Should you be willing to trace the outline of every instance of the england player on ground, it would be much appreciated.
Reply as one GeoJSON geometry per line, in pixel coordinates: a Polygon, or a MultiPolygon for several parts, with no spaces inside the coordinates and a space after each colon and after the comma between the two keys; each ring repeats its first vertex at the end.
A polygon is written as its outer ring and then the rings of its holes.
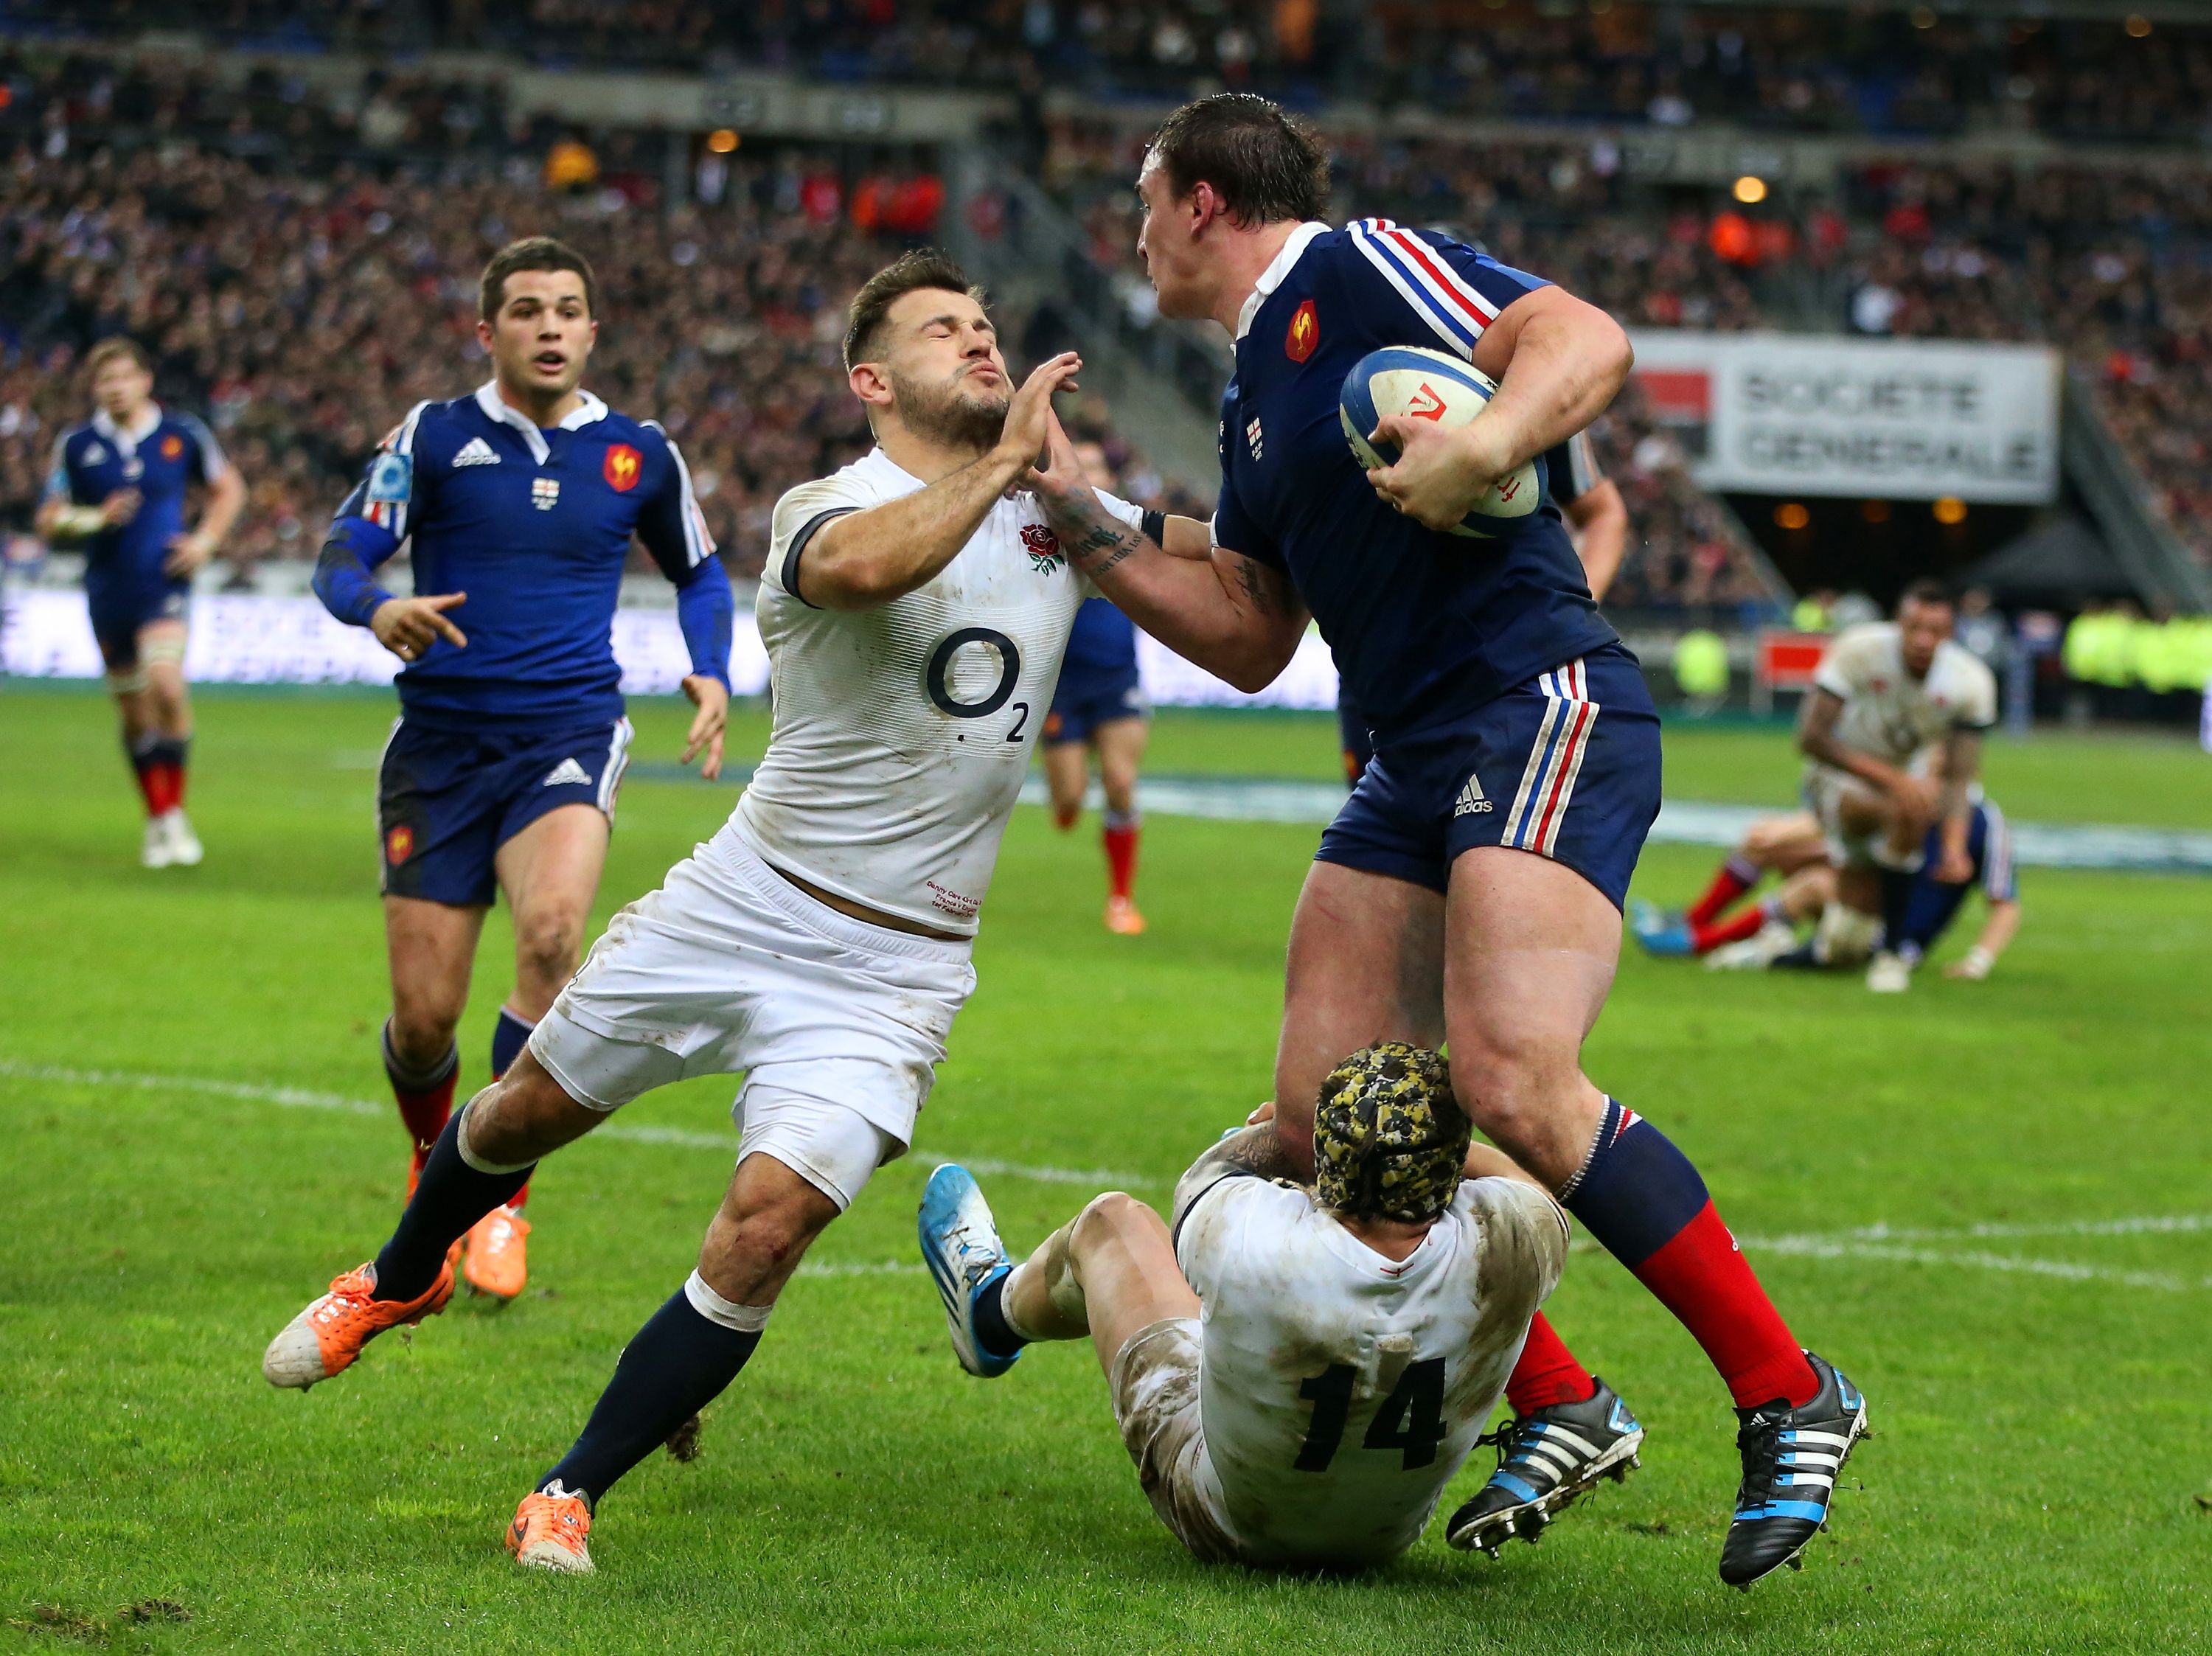
{"type": "MultiPolygon", "coordinates": [[[[741,1072],[738,1162],[690,1277],[629,1343],[580,1439],[520,1504],[508,1544],[526,1565],[586,1571],[592,1502],[733,1380],[758,1342],[780,1291],[812,1240],[910,1141],[955,1017],[973,989],[972,939],[1077,607],[1088,593],[1024,485],[1043,448],[1054,391],[1073,385],[1074,356],[1052,358],[1013,392],[988,312],[956,266],[924,252],[906,256],[865,283],[853,302],[845,343],[850,388],[867,410],[878,446],[831,476],[793,488],[777,504],[757,612],[771,666],[775,716],[768,751],[730,821],[650,895],[619,913],[511,1069],[447,1123],[396,1232],[374,1261],[343,1275],[271,1341],[263,1367],[271,1384],[306,1387],[343,1370],[374,1335],[441,1310],[453,1290],[447,1247],[514,1193],[540,1157],[582,1136],[639,1094],[686,1077],[741,1072]]],[[[1176,519],[1159,532],[1203,544],[1204,525],[1176,519]]],[[[1113,500],[1110,521],[1134,528],[1148,515],[1113,500]]]]}
{"type": "MultiPolygon", "coordinates": [[[[1838,901],[1821,917],[1827,953],[1871,939],[1879,929],[1899,939],[1924,840],[1931,827],[1938,829],[1936,879],[1961,886],[1972,877],[1967,841],[1983,735],[1996,720],[1996,689],[1990,669],[1953,640],[1955,603],[1942,584],[1923,579],[1906,587],[1893,621],[1846,628],[1829,646],[1800,714],[1799,745],[1806,758],[1805,802],[1820,819],[1838,875],[1838,901]],[[1941,749],[1934,775],[1915,772],[1913,759],[1929,749],[1941,749]]],[[[1892,949],[1884,948],[1869,966],[1868,986],[1879,990],[1902,989],[1910,975],[1892,949]]]]}
{"type": "MultiPolygon", "coordinates": [[[[678,452],[658,425],[618,414],[580,385],[597,336],[597,291],[584,258],[550,238],[514,242],[492,258],[482,278],[477,337],[493,361],[493,378],[466,397],[416,405],[387,439],[334,520],[315,574],[315,591],[338,619],[366,628],[406,664],[396,677],[401,707],[380,765],[378,818],[392,1009],[380,1042],[387,1076],[414,1146],[409,1183],[419,1176],[448,1116],[460,1065],[455,1039],[485,913],[503,889],[514,915],[515,979],[493,1031],[490,1074],[504,1073],[574,969],[601,872],[631,737],[610,638],[621,579],[634,536],[678,589],[678,615],[691,660],[683,690],[696,707],[683,759],[703,753],[702,776],[720,773],[733,602],[678,452]],[[376,570],[404,546],[411,550],[413,597],[396,597],[378,585],[376,570]]],[[[526,1284],[525,1185],[469,1234],[464,1271],[476,1291],[510,1300],[526,1284]]]]}
{"type": "MultiPolygon", "coordinates": [[[[1133,898],[1141,821],[1135,792],[1152,713],[1139,677],[1134,625],[1109,602],[1093,597],[1079,610],[1043,728],[1043,761],[1054,822],[1061,830],[1072,829],[1080,815],[1087,779],[1086,753],[1096,751],[1105,800],[1102,838],[1110,884],[1103,919],[1108,930],[1123,935],[1140,935],[1146,925],[1133,898]]],[[[1085,474],[1110,493],[1117,485],[1103,446],[1087,440],[1075,446],[1085,474]]]]}
{"type": "MultiPolygon", "coordinates": [[[[1375,735],[1377,755],[1323,840],[1291,925],[1274,1137],[1288,1172],[1311,1167],[1311,1099],[1339,1054],[1378,1037],[1449,1047],[1455,1091],[1479,1128],[1540,1180],[1682,1321],[1716,1364],[1738,1409],[1743,1475],[1719,1569],[1742,1586],[1796,1557],[1827,1516],[1832,1474],[1791,1469],[1790,1443],[1832,1441],[1839,1459],[1864,1426],[1856,1388],[1793,1339],[1680,1149],[1582,1073],[1579,1052],[1611,986],[1630,872],[1659,804],[1659,721],[1636,663],[1595,608],[1556,508],[1547,507],[1486,541],[1449,535],[1496,479],[1596,417],[1624,380],[1631,358],[1625,334],[1604,312],[1445,238],[1367,219],[1336,230],[1323,222],[1327,155],[1307,130],[1263,98],[1221,94],[1183,107],[1164,123],[1143,164],[1140,245],[1164,315],[1216,319],[1237,343],[1220,430],[1223,481],[1210,565],[1166,556],[1099,510],[1056,429],[1046,507],[1079,563],[1146,632],[1242,688],[1256,691],[1287,664],[1311,614],[1375,735]],[[1441,344],[1499,382],[1481,418],[1453,431],[1419,420],[1387,420],[1379,435],[1401,450],[1393,467],[1363,476],[1339,428],[1340,390],[1351,367],[1373,349],[1441,344]]],[[[1524,1353],[1516,1414],[1540,1396],[1593,1398],[1596,1383],[1540,1319],[1524,1353]]]]}
{"type": "Polygon", "coordinates": [[[1632,930],[1645,951],[1661,956],[1705,955],[1752,940],[1768,927],[1783,927],[1785,949],[1795,942],[1787,924],[1796,916],[1792,905],[1808,888],[1797,877],[1814,869],[1833,878],[1825,833],[1814,812],[1801,810],[1755,818],[1696,902],[1686,911],[1666,910],[1644,899],[1634,900],[1632,930]],[[1785,886],[1748,907],[1737,907],[1771,873],[1782,877],[1785,886]]]}
{"type": "MultiPolygon", "coordinates": [[[[1593,601],[1601,600],[1620,567],[1626,549],[1629,524],[1625,503],[1617,485],[1601,472],[1589,435],[1585,430],[1554,445],[1543,457],[1553,500],[1560,508],[1583,567],[1584,580],[1593,601]]],[[[1340,746],[1347,786],[1356,788],[1375,748],[1364,715],[1340,685],[1338,707],[1340,746]]]]}
{"type": "Polygon", "coordinates": [[[191,578],[222,545],[246,502],[246,487],[204,423],[191,416],[169,412],[152,400],[153,376],[147,355],[133,341],[113,337],[94,345],[86,357],[96,412],[60,438],[34,525],[53,544],[82,546],[86,555],[85,587],[92,626],[118,709],[124,746],[142,792],[148,818],[140,858],[147,868],[198,864],[204,852],[184,810],[192,714],[184,670],[191,578]],[[188,495],[195,486],[204,486],[207,499],[197,526],[186,529],[188,495]]]}
{"type": "Polygon", "coordinates": [[[1297,1569],[1353,1569],[1388,1562],[1414,1544],[1482,1430],[1538,1306],[1555,1284],[1566,1256],[1567,1221],[1554,1201],[1498,1152],[1475,1146],[1437,1052],[1381,1044],[1349,1056],[1326,1077],[1314,1124],[1316,1174],[1310,1188],[1264,1177],[1266,1130],[1250,1126],[1211,1149],[1179,1181],[1170,1225],[1147,1205],[1118,1192],[1097,1198],[1019,1265],[1011,1266],[987,1201],[964,1168],[939,1167],[925,1191],[918,1222],[923,1253],[944,1300],[956,1355],[970,1374],[1003,1375],[1030,1342],[1090,1338],[1109,1382],[1111,1409],[1146,1496],[1164,1525],[1200,1561],[1297,1569]]]}

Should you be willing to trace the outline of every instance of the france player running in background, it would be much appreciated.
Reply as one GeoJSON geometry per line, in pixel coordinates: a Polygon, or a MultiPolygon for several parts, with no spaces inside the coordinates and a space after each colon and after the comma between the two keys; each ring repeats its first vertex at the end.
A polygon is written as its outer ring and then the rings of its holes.
{"type": "Polygon", "coordinates": [[[124,745],[143,793],[148,820],[140,859],[145,867],[198,864],[204,852],[183,810],[192,714],[184,670],[191,578],[222,545],[246,502],[246,487],[204,423],[190,416],[169,413],[152,400],[153,378],[148,357],[134,342],[116,337],[96,343],[87,357],[96,411],[90,421],[62,434],[34,526],[52,543],[83,546],[87,559],[85,584],[91,622],[118,708],[124,745]],[[185,528],[188,495],[194,486],[204,486],[208,498],[197,528],[185,528]]]}
{"type": "MultiPolygon", "coordinates": [[[[1176,111],[1157,134],[1137,185],[1146,211],[1139,241],[1165,316],[1217,320],[1237,343],[1221,427],[1223,483],[1208,564],[1171,558],[1100,511],[1063,432],[1054,429],[1041,495],[1060,541],[1106,593],[1156,638],[1245,690],[1259,690],[1287,665],[1312,616],[1375,735],[1377,755],[1324,838],[1292,921],[1273,1125],[1284,1168],[1296,1178],[1312,1168],[1312,1101],[1338,1056],[1380,1038],[1449,1049],[1454,1089],[1478,1127],[1547,1186],[1698,1338],[1737,1404],[1742,1476],[1719,1571],[1741,1586],[1796,1558],[1826,1518],[1836,1471],[1865,1425],[1864,1403],[1848,1380],[1799,1346],[1737,1247],[1691,1162],[1655,1126],[1590,1083],[1579,1053],[1611,988],[1630,874],[1659,804],[1659,721],[1637,664],[1595,609],[1555,507],[1480,541],[1449,535],[1497,478],[1591,422],[1623,383],[1632,359],[1626,335],[1604,312],[1446,238],[1369,220],[1337,230],[1324,223],[1327,154],[1309,131],[1264,98],[1219,94],[1176,111]],[[1340,429],[1340,390],[1352,366],[1374,349],[1415,343],[1454,350],[1499,384],[1482,417],[1456,430],[1395,417],[1377,434],[1401,449],[1394,466],[1363,475],[1340,429]]],[[[1517,1413],[1597,1393],[1596,1381],[1539,1319],[1508,1391],[1517,1413]]]]}
{"type": "MultiPolygon", "coordinates": [[[[380,762],[378,813],[392,1010],[382,1034],[384,1065],[414,1146],[410,1191],[449,1115],[459,1065],[455,1039],[486,911],[503,889],[514,914],[516,976],[493,1034],[491,1075],[502,1075],[577,967],[631,740],[610,637],[621,578],[634,535],[678,590],[678,616],[691,661],[682,688],[697,709],[682,755],[711,780],[720,771],[733,602],[678,452],[658,425],[617,414],[579,385],[596,338],[596,287],[586,260],[557,241],[540,236],[510,244],[484,270],[477,336],[494,361],[494,378],[467,397],[418,404],[387,439],[334,521],[315,573],[315,591],[338,619],[367,628],[407,665],[396,676],[402,709],[380,762]],[[378,585],[374,572],[404,546],[410,547],[415,597],[398,598],[378,585]]],[[[465,1277],[477,1290],[511,1300],[526,1282],[525,1185],[469,1234],[465,1277]]]]}
{"type": "MultiPolygon", "coordinates": [[[[1079,610],[1042,734],[1044,767],[1056,827],[1070,830],[1080,816],[1087,780],[1086,752],[1097,752],[1105,805],[1102,839],[1110,883],[1103,921],[1109,931],[1123,935],[1140,935],[1146,925],[1133,898],[1141,820],[1135,792],[1152,712],[1140,684],[1133,624],[1108,601],[1093,597],[1079,610]]],[[[1109,494],[1120,487],[1104,447],[1086,440],[1075,446],[1086,475],[1109,494]]]]}

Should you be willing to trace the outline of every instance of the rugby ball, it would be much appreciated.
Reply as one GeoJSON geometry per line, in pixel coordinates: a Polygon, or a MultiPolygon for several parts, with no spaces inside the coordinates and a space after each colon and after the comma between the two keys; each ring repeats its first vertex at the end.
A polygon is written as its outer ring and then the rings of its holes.
{"type": "MultiPolygon", "coordinates": [[[[1497,388],[1495,382],[1462,360],[1443,351],[1414,347],[1389,347],[1371,352],[1355,363],[1345,379],[1340,398],[1340,422],[1350,446],[1364,468],[1383,468],[1395,463],[1399,452],[1395,445],[1371,443],[1369,437],[1382,419],[1395,414],[1433,420],[1448,429],[1468,426],[1480,416],[1497,388]]],[[[1495,482],[1451,533],[1482,538],[1536,512],[1545,490],[1540,459],[1532,459],[1495,482]]]]}

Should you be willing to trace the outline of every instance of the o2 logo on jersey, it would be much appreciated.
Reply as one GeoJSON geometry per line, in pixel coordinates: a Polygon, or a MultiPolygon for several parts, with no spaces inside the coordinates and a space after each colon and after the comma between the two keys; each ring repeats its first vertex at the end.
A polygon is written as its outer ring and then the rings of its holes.
{"type": "Polygon", "coordinates": [[[1291,318],[1286,333],[1285,347],[1286,355],[1292,362],[1304,363],[1312,355],[1319,343],[1320,332],[1315,303],[1310,298],[1300,305],[1291,318]]]}
{"type": "Polygon", "coordinates": [[[607,483],[617,492],[626,493],[635,487],[641,471],[641,456],[635,447],[618,443],[611,446],[606,452],[603,464],[603,474],[607,483]]]}
{"type": "MultiPolygon", "coordinates": [[[[933,706],[951,718],[964,720],[981,719],[999,712],[1011,701],[1019,679],[1022,662],[1019,648],[1011,638],[994,629],[969,626],[949,634],[932,652],[925,673],[925,688],[933,706]],[[985,646],[996,654],[999,664],[997,681],[980,700],[961,700],[952,682],[954,657],[969,646],[985,646]]],[[[1004,741],[1015,743],[1022,741],[1031,708],[1027,701],[1013,702],[1014,723],[1006,734],[1004,741]]]]}
{"type": "Polygon", "coordinates": [[[1022,527],[1019,536],[1037,573],[1049,575],[1065,561],[1065,556],[1056,536],[1049,527],[1041,525],[1029,525],[1022,527]]]}
{"type": "Polygon", "coordinates": [[[173,433],[164,437],[160,447],[161,455],[165,460],[173,462],[182,456],[184,445],[181,437],[173,433]]]}

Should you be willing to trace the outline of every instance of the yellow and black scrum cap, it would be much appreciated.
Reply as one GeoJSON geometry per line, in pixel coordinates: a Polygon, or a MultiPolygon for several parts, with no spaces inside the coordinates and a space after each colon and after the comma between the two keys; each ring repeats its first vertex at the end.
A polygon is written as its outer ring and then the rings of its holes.
{"type": "Polygon", "coordinates": [[[1399,1042],[1382,1042],[1351,1054],[1338,1064],[1321,1086],[1315,1125],[1316,1196],[1323,1205],[1350,1216],[1420,1222],[1433,1220],[1449,1207],[1458,1188],[1471,1137],[1470,1123],[1456,1102],[1445,1060],[1437,1052],[1399,1042]]]}

